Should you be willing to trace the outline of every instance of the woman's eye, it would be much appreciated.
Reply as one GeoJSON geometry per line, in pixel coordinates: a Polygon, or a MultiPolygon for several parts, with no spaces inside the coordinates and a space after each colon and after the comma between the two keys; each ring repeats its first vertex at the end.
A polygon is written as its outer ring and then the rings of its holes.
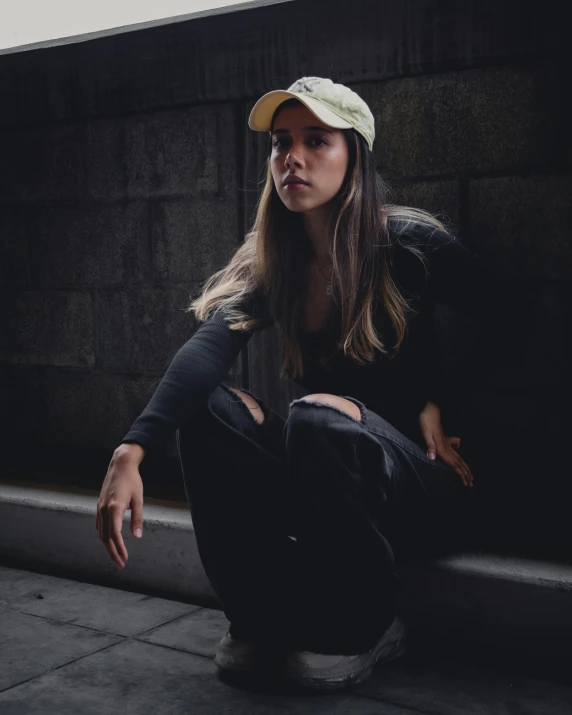
{"type": "MultiPolygon", "coordinates": [[[[316,146],[320,146],[318,145],[323,144],[327,143],[321,138],[319,137],[313,137],[309,139],[309,143],[316,142],[317,142],[316,146]]],[[[283,144],[283,140],[277,139],[273,141],[273,147],[276,148],[281,148],[282,144],[283,144]]]]}

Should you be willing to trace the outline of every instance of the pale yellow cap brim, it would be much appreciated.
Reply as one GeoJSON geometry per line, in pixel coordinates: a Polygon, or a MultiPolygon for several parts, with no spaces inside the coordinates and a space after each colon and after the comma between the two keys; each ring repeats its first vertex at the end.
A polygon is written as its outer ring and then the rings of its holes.
{"type": "Polygon", "coordinates": [[[272,117],[277,107],[284,101],[290,98],[296,98],[308,108],[317,118],[330,127],[344,129],[351,128],[353,125],[340,117],[318,101],[310,97],[285,90],[274,90],[262,96],[255,104],[249,116],[248,124],[250,128],[256,131],[270,131],[272,117]]]}

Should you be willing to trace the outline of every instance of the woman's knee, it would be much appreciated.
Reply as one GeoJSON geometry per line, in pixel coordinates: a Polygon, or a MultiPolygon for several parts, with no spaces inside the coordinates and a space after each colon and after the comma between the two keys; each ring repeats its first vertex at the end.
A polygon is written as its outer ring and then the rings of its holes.
{"type": "Polygon", "coordinates": [[[317,393],[307,395],[294,402],[293,404],[300,402],[320,406],[324,405],[334,409],[337,412],[351,417],[358,422],[362,420],[362,416],[360,408],[357,404],[341,396],[325,393],[317,393]]]}
{"type": "Polygon", "coordinates": [[[246,405],[258,424],[263,424],[265,417],[264,412],[262,408],[252,396],[238,389],[227,386],[229,390],[232,390],[246,405]]]}
{"type": "Polygon", "coordinates": [[[362,410],[356,403],[336,395],[332,395],[325,393],[316,393],[295,400],[290,403],[288,421],[289,425],[301,423],[303,425],[326,427],[333,422],[331,418],[341,415],[351,421],[359,423],[363,421],[362,410]]]}
{"type": "Polygon", "coordinates": [[[228,408],[229,402],[240,400],[249,411],[253,419],[260,425],[265,419],[265,413],[253,397],[242,391],[230,387],[224,383],[220,383],[208,396],[204,404],[177,429],[179,441],[185,442],[187,437],[192,438],[195,445],[197,432],[203,432],[211,429],[213,414],[226,421],[229,416],[228,408]]]}

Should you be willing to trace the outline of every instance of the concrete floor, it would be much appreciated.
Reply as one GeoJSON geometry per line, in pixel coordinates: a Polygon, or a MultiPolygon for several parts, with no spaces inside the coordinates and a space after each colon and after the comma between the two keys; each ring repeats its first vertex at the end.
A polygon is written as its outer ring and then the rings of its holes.
{"type": "Polygon", "coordinates": [[[413,638],[408,655],[392,664],[378,665],[369,681],[336,694],[287,690],[280,682],[249,682],[221,679],[212,659],[229,623],[222,612],[186,603],[0,566],[0,714],[5,715],[161,714],[248,713],[325,713],[403,715],[421,714],[568,715],[572,712],[572,682],[570,664],[559,660],[534,662],[501,652],[478,652],[466,645],[439,644],[413,638]]]}

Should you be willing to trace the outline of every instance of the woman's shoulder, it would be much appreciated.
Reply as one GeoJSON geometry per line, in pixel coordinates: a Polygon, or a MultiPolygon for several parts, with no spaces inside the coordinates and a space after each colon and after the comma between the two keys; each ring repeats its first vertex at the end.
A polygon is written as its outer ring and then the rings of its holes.
{"type": "Polygon", "coordinates": [[[390,254],[393,277],[401,290],[414,295],[420,295],[425,292],[430,275],[433,271],[438,249],[457,240],[453,235],[438,227],[415,218],[398,216],[388,218],[388,227],[390,242],[390,254]]]}
{"type": "Polygon", "coordinates": [[[400,246],[408,249],[418,249],[425,253],[429,253],[442,246],[457,241],[457,238],[449,231],[422,220],[407,218],[399,216],[393,216],[388,218],[388,229],[392,245],[400,246]]]}

